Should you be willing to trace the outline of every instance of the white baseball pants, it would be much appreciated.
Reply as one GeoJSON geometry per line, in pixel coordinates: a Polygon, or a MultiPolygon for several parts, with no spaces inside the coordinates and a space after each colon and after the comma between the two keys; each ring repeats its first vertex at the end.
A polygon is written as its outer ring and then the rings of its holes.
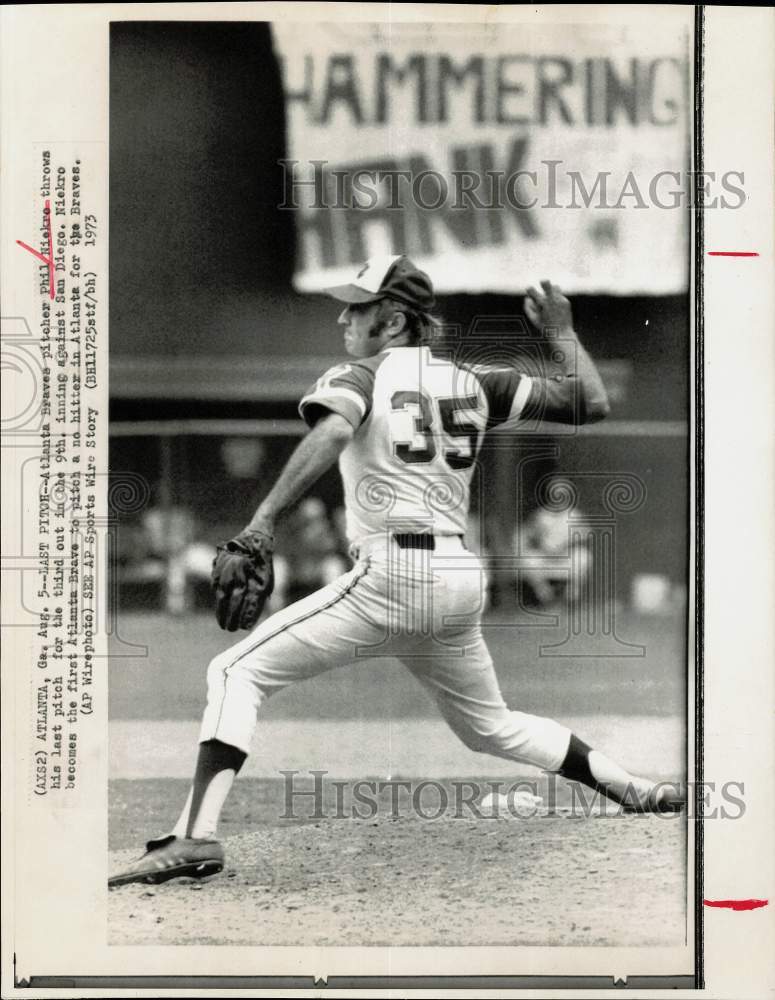
{"type": "Polygon", "coordinates": [[[571,731],[552,720],[508,709],[502,697],[491,658],[481,633],[480,620],[485,578],[478,556],[466,550],[457,536],[437,537],[435,551],[399,547],[394,540],[363,546],[354,569],[308,597],[289,606],[259,624],[248,636],[213,659],[208,670],[208,696],[199,741],[216,739],[249,753],[259,709],[266,698],[288,685],[342,665],[387,655],[396,656],[433,696],[450,727],[469,748],[556,772],[565,760],[571,731]]]}

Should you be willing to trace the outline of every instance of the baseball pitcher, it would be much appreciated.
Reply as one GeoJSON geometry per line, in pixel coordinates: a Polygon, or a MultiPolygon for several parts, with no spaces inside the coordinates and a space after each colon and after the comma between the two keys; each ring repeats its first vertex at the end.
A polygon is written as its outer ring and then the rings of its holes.
{"type": "Polygon", "coordinates": [[[484,574],[480,560],[464,546],[471,482],[483,436],[491,427],[519,428],[520,421],[542,419],[576,424],[601,420],[609,413],[606,393],[596,367],[573,332],[570,303],[549,280],[528,289],[524,312],[537,329],[553,328],[576,345],[561,373],[545,379],[510,368],[465,364],[432,352],[434,294],[430,279],[404,255],[373,258],[348,283],[328,290],[345,305],[339,317],[349,361],[327,371],[300,401],[300,413],[310,428],[242,533],[219,548],[212,571],[218,623],[227,631],[249,630],[247,635],[210,662],[197,765],[188,798],[171,833],[148,842],[144,856],[108,882],[112,887],[132,882],[161,882],[180,876],[207,877],[223,869],[224,851],[216,836],[219,816],[234,779],[250,751],[252,737],[265,700],[289,684],[351,662],[366,662],[371,652],[396,655],[431,694],[454,733],[471,749],[555,772],[639,811],[678,810],[684,803],[675,790],[632,775],[555,721],[506,707],[480,626],[484,574]],[[353,568],[333,583],[256,624],[273,585],[272,552],[275,524],[336,461],[342,475],[353,568]]]}

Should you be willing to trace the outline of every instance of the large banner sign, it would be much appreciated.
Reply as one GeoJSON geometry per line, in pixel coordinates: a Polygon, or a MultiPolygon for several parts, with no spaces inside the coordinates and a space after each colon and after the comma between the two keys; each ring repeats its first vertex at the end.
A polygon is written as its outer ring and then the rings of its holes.
{"type": "Polygon", "coordinates": [[[285,177],[285,208],[296,213],[298,240],[296,287],[310,292],[346,279],[352,265],[375,253],[407,252],[431,274],[440,292],[517,291],[546,276],[570,292],[673,293],[686,289],[688,277],[689,201],[689,65],[686,34],[679,28],[636,32],[622,25],[360,24],[274,25],[276,48],[282,63],[288,122],[288,159],[280,165],[285,177]]]}

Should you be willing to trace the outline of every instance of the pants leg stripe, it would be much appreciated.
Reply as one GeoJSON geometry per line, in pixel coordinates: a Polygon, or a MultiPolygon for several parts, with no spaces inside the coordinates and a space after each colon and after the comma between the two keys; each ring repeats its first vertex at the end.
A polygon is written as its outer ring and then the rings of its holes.
{"type": "Polygon", "coordinates": [[[263,636],[248,648],[240,653],[223,671],[223,688],[217,721],[212,739],[216,739],[223,712],[229,671],[234,667],[244,658],[252,653],[263,644],[295,626],[321,612],[329,609],[350,594],[358,583],[365,577],[369,569],[370,561],[367,561],[362,571],[354,577],[346,587],[332,599],[324,604],[278,627],[268,634],[263,636]]]}

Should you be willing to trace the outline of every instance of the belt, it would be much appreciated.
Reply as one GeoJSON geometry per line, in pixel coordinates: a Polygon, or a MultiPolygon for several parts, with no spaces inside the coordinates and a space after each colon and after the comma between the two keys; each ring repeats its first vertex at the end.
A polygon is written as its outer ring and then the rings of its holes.
{"type": "MultiPolygon", "coordinates": [[[[436,538],[433,534],[425,533],[396,533],[392,537],[400,549],[417,549],[434,551],[436,548],[436,538]]],[[[462,541],[463,535],[443,536],[444,537],[456,537],[462,541]]]]}
{"type": "Polygon", "coordinates": [[[412,549],[419,549],[427,551],[435,551],[440,550],[442,554],[454,554],[458,552],[461,544],[465,550],[462,534],[450,535],[436,535],[426,532],[424,533],[394,533],[389,536],[385,534],[369,536],[360,543],[354,543],[350,546],[349,553],[354,562],[380,552],[387,554],[389,548],[388,541],[394,541],[400,550],[412,549]],[[447,544],[454,542],[454,545],[447,544]]]}

